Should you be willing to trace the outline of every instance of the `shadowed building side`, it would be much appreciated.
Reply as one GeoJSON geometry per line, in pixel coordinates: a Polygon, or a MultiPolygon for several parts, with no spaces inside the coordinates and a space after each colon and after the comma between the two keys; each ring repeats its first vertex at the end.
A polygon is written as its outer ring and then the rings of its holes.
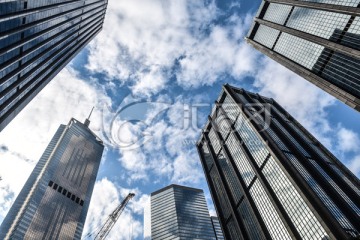
{"type": "Polygon", "coordinates": [[[360,186],[359,179],[352,173],[299,123],[274,100],[225,84],[204,128],[197,146],[203,168],[222,228],[226,239],[352,239],[360,236],[360,186]]]}

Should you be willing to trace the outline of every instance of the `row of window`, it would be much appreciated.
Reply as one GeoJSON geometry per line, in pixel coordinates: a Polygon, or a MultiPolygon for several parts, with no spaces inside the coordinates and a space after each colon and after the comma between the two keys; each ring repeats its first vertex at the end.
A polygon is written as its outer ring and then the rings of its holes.
{"type": "Polygon", "coordinates": [[[52,181],[49,181],[48,186],[51,187],[52,187],[52,189],[60,193],[73,201],[81,206],[85,205],[84,204],[84,200],[81,199],[66,189],[64,187],[60,186],[52,181]]]}

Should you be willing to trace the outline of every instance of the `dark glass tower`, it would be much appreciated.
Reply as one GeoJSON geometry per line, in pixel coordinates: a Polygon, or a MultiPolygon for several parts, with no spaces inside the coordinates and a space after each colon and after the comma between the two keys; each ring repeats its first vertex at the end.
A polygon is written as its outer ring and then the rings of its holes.
{"type": "Polygon", "coordinates": [[[27,239],[31,240],[46,239],[81,239],[81,236],[97,174],[104,146],[101,140],[88,128],[89,124],[88,118],[84,124],[72,118],[68,125],[60,125],[57,131],[37,164],[4,220],[0,228],[0,239],[27,239]]]}
{"type": "Polygon", "coordinates": [[[177,239],[181,240],[194,239],[214,240],[222,238],[216,238],[204,195],[203,190],[176,185],[170,185],[151,194],[151,208],[150,212],[151,220],[151,240],[166,239],[177,239]]]}
{"type": "Polygon", "coordinates": [[[255,48],[291,70],[358,111],[360,111],[360,0],[297,0],[267,0],[262,2],[246,40],[255,48]]]}
{"type": "Polygon", "coordinates": [[[42,90],[65,65],[102,29],[108,0],[13,0],[13,1],[0,1],[0,131],[42,90]]]}
{"type": "Polygon", "coordinates": [[[360,184],[358,179],[335,157],[278,104],[274,100],[227,85],[225,85],[207,122],[197,146],[202,164],[220,222],[223,228],[225,237],[232,240],[243,239],[350,239],[360,236],[360,184]]]}

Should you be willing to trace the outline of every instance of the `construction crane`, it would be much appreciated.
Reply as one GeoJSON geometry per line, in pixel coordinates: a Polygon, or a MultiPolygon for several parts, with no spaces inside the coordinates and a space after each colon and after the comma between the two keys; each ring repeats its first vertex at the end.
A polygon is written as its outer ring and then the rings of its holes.
{"type": "Polygon", "coordinates": [[[121,204],[117,206],[115,210],[109,216],[107,220],[98,233],[94,239],[95,240],[104,240],[107,236],[118,219],[121,214],[125,208],[127,204],[135,195],[134,193],[129,193],[127,197],[121,202],[121,204]]]}

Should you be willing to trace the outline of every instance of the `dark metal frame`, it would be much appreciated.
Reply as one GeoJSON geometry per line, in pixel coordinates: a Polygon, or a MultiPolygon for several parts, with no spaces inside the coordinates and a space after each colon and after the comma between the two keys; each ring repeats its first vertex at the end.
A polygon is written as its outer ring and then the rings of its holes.
{"type": "MultiPolygon", "coordinates": [[[[208,123],[204,130],[200,140],[197,144],[197,147],[208,184],[218,213],[219,219],[226,237],[229,237],[226,230],[223,225],[226,221],[219,212],[221,212],[215,189],[211,182],[211,177],[208,170],[200,149],[203,144],[207,144],[217,173],[227,194],[227,198],[231,206],[234,210],[232,212],[240,229],[245,231],[243,236],[248,236],[244,227],[241,216],[238,214],[237,209],[243,198],[247,199],[258,222],[258,227],[263,230],[263,233],[267,240],[271,237],[253,200],[249,194],[248,189],[245,184],[226,144],[221,134],[215,121],[209,116],[208,123]],[[220,142],[222,151],[230,163],[230,167],[234,170],[239,181],[241,190],[243,197],[238,204],[234,203],[230,190],[225,178],[220,171],[214,151],[210,145],[210,141],[207,135],[210,128],[214,128],[217,140],[220,142]]],[[[264,164],[257,166],[257,164],[238,133],[235,128],[235,121],[233,124],[221,104],[226,95],[233,99],[235,103],[239,104],[240,114],[244,114],[247,119],[253,119],[250,112],[245,110],[245,104],[237,95],[237,93],[242,94],[249,103],[257,103],[251,106],[256,108],[256,104],[270,104],[274,107],[291,122],[298,127],[303,134],[316,144],[320,151],[331,160],[354,185],[360,187],[359,181],[346,167],[323,146],[276,102],[272,99],[268,99],[256,94],[251,94],[242,89],[238,89],[228,85],[223,86],[223,96],[219,99],[220,103],[216,102],[216,106],[215,117],[218,113],[224,116],[228,124],[235,135],[235,138],[245,154],[255,174],[255,179],[260,181],[279,215],[283,221],[287,229],[294,239],[299,239],[301,238],[295,227],[261,171],[264,164]]],[[[321,224],[331,239],[352,239],[342,227],[322,201],[286,156],[269,134],[263,130],[263,126],[258,122],[251,120],[250,125],[259,138],[266,143],[267,148],[270,152],[270,155],[276,156],[275,160],[321,224]]],[[[355,229],[360,230],[360,224],[359,217],[319,171],[311,163],[277,126],[272,123],[271,128],[285,144],[290,151],[289,153],[293,154],[329,197],[354,227],[355,229]]],[[[359,196],[329,165],[299,134],[296,130],[275,111],[270,112],[289,133],[317,162],[324,170],[351,200],[359,207],[359,196]]]]}
{"type": "MultiPolygon", "coordinates": [[[[321,10],[334,12],[351,15],[350,24],[356,16],[360,16],[360,10],[359,6],[355,7],[337,5],[333,4],[318,3],[306,1],[282,0],[264,0],[258,15],[255,19],[253,26],[245,40],[256,49],[304,78],[340,100],[355,110],[360,111],[360,97],[347,92],[340,87],[342,86],[337,86],[333,83],[327,81],[318,75],[295,62],[274,51],[273,50],[274,46],[270,49],[255,41],[254,38],[260,24],[276,29],[280,31],[278,39],[283,31],[284,32],[321,45],[328,49],[359,59],[360,59],[360,51],[323,38],[287,27],[285,25],[281,25],[264,20],[263,17],[270,3],[275,3],[287,5],[321,10]]],[[[348,26],[342,31],[347,31],[348,26]]]]}

